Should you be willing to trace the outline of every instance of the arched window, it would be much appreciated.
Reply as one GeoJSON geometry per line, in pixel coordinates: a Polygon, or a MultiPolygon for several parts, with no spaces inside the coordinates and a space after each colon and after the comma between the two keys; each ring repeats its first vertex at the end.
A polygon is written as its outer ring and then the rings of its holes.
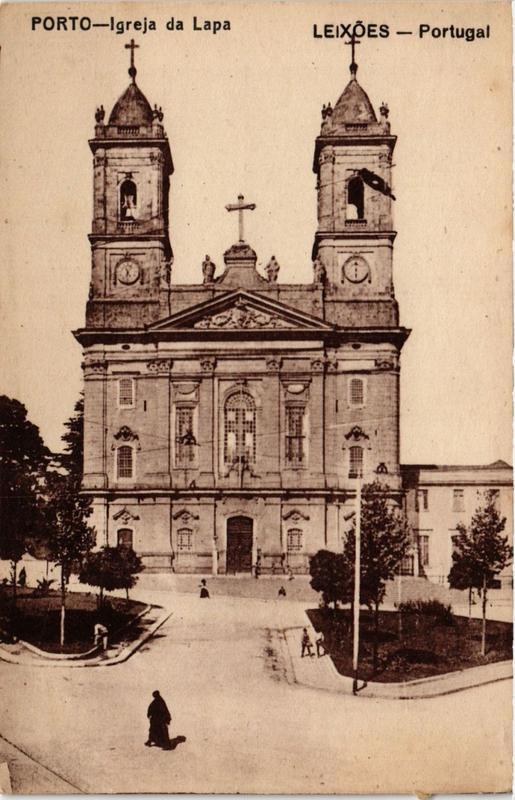
{"type": "Polygon", "coordinates": [[[254,464],[256,455],[256,413],[254,400],[248,393],[238,392],[231,395],[226,401],[224,411],[224,463],[229,464],[239,463],[254,464]]]}
{"type": "Polygon", "coordinates": [[[349,478],[355,478],[362,477],[363,471],[363,448],[359,446],[351,446],[349,452],[349,478]]]}
{"type": "Polygon", "coordinates": [[[128,528],[122,528],[117,530],[117,547],[122,548],[133,549],[133,530],[128,528]]]}
{"type": "Polygon", "coordinates": [[[127,445],[123,445],[117,449],[117,474],[118,478],[133,478],[133,448],[127,445]]]}
{"type": "Polygon", "coordinates": [[[347,219],[357,219],[359,220],[364,218],[364,185],[362,180],[358,175],[349,180],[347,190],[347,219]]]}
{"type": "Polygon", "coordinates": [[[122,182],[120,189],[120,219],[126,221],[135,220],[135,212],[137,205],[137,187],[133,180],[127,179],[122,182]]]}

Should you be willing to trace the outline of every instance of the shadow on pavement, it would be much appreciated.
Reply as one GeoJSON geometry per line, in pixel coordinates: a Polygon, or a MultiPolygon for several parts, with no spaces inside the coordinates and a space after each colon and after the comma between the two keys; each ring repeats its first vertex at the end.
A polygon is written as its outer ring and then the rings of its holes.
{"type": "Polygon", "coordinates": [[[186,737],[181,735],[175,737],[170,740],[170,748],[171,750],[175,750],[179,744],[186,742],[186,737]]]}

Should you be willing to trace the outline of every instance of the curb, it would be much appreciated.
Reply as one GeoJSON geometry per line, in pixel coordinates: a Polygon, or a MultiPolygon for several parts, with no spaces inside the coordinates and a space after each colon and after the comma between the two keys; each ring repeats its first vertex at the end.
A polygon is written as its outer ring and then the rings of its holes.
{"type": "MultiPolygon", "coordinates": [[[[151,638],[154,634],[169,618],[173,614],[173,610],[164,610],[164,612],[152,626],[137,640],[131,643],[124,648],[115,656],[111,658],[107,657],[100,657],[96,659],[84,660],[55,660],[43,658],[41,663],[35,662],[28,662],[13,655],[5,650],[0,646],[0,659],[9,663],[25,666],[41,667],[45,668],[78,668],[111,666],[125,662],[147,641],[151,638]]],[[[132,624],[139,619],[139,615],[130,623],[132,624]]],[[[149,609],[156,608],[160,608],[157,606],[149,606],[149,609]]]]}
{"type": "MultiPolygon", "coordinates": [[[[356,694],[368,698],[379,698],[395,700],[426,699],[451,694],[513,678],[513,665],[511,659],[478,666],[407,681],[401,681],[397,683],[362,682],[356,694]]],[[[300,679],[295,668],[295,660],[292,655],[287,636],[287,632],[300,630],[303,626],[296,626],[278,631],[286,647],[293,673],[293,680],[297,685],[335,693],[352,694],[352,677],[339,674],[330,656],[328,664],[332,675],[333,687],[317,686],[313,683],[300,679]]]]}
{"type": "MultiPolygon", "coordinates": [[[[24,640],[20,639],[18,641],[27,649],[40,657],[58,661],[73,660],[83,660],[95,653],[102,652],[100,645],[96,645],[87,651],[79,653],[55,653],[43,650],[24,640]]],[[[159,608],[148,604],[143,610],[116,632],[121,634],[138,621],[154,607],[159,608]]]]}

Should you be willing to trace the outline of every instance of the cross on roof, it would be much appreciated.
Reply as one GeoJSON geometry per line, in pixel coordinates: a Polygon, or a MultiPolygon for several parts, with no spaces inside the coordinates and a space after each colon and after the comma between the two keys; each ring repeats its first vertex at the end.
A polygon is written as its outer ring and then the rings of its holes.
{"type": "Polygon", "coordinates": [[[130,42],[131,43],[125,44],[125,49],[130,49],[131,53],[130,54],[130,67],[128,71],[130,76],[134,84],[137,71],[134,62],[134,50],[140,47],[136,44],[133,38],[130,42]]]}
{"type": "Polygon", "coordinates": [[[244,236],[243,215],[243,210],[253,210],[256,208],[256,204],[252,203],[244,203],[244,197],[241,193],[238,197],[238,203],[230,204],[226,205],[226,210],[230,212],[234,211],[238,211],[239,242],[245,242],[244,236]]]}
{"type": "Polygon", "coordinates": [[[356,40],[356,35],[354,29],[348,41],[344,43],[351,46],[351,58],[350,71],[353,76],[355,76],[357,72],[358,66],[355,60],[355,46],[361,43],[359,40],[356,40]]]}

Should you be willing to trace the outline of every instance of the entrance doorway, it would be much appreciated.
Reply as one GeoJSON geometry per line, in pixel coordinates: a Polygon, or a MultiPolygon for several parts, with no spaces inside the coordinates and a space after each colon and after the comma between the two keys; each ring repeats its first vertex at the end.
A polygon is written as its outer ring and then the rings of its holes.
{"type": "Polygon", "coordinates": [[[252,551],[253,529],[253,519],[243,516],[236,516],[227,520],[227,546],[226,573],[248,572],[252,572],[252,551]]]}

